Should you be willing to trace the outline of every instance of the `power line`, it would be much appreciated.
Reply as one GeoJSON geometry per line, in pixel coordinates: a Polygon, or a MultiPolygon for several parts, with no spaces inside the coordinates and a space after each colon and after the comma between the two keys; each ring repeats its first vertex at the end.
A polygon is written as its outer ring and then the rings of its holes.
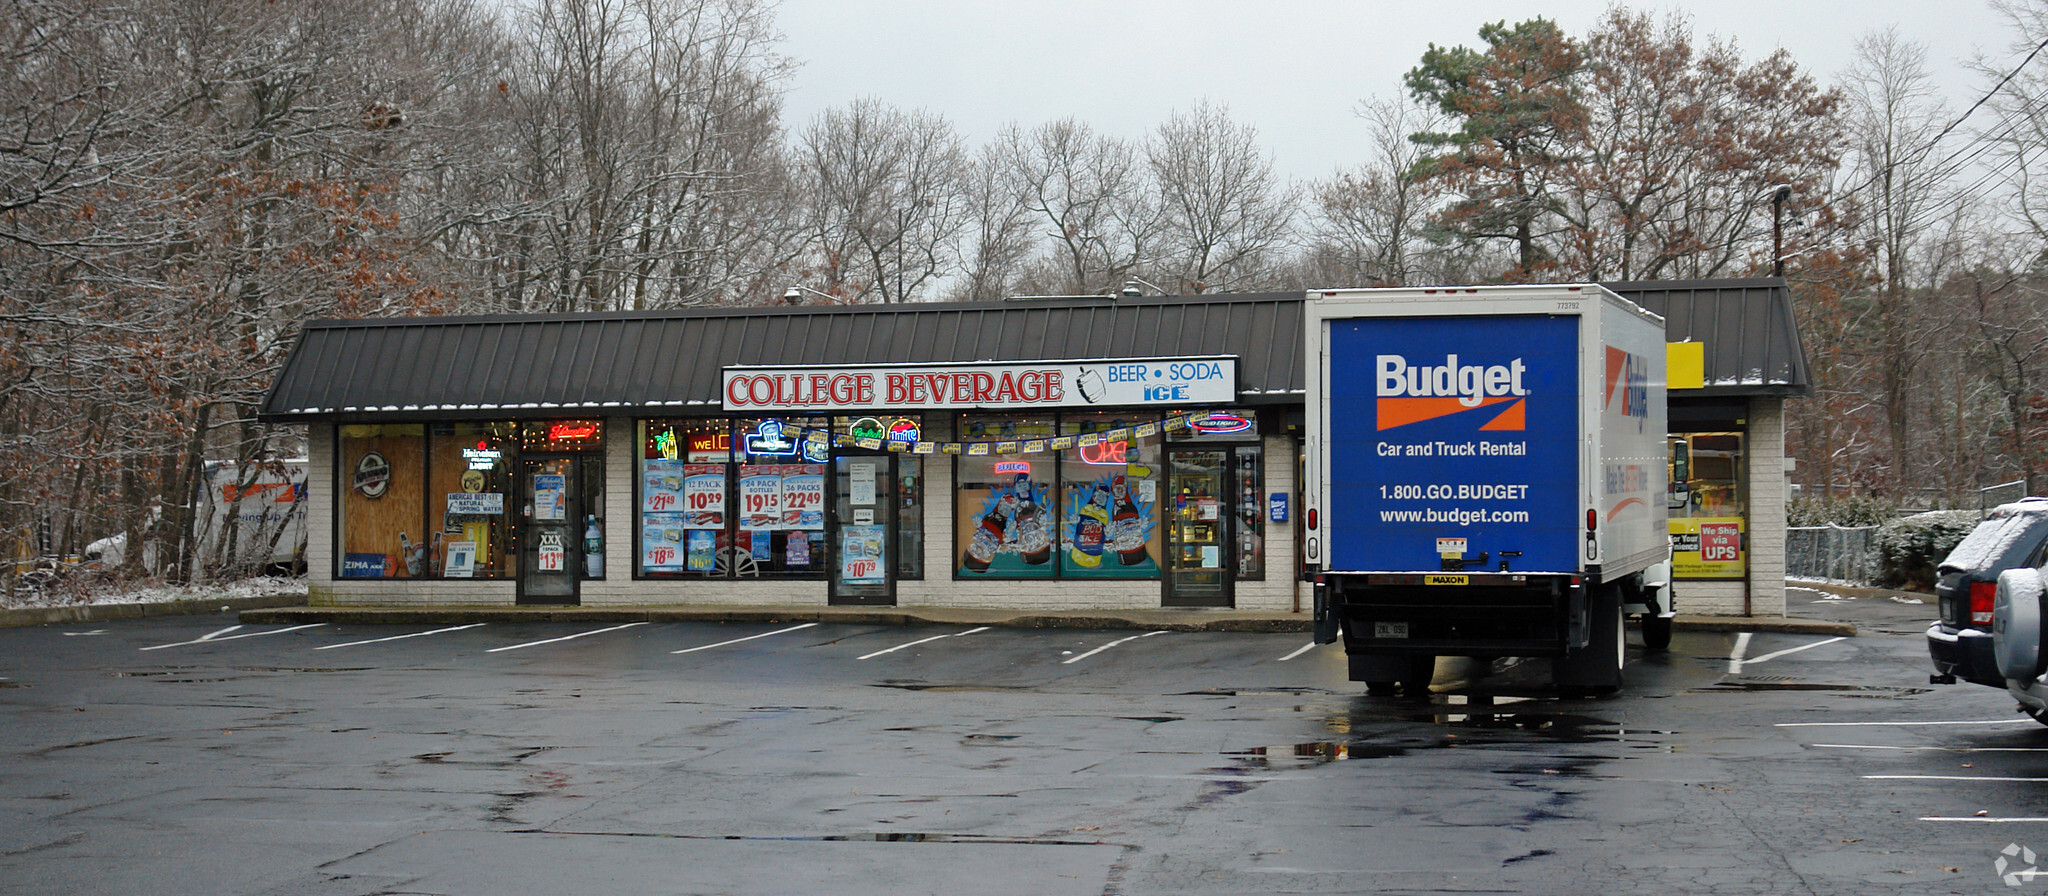
{"type": "MultiPolygon", "coordinates": [[[[1843,195],[1853,195],[1869,188],[1879,179],[1901,165],[1916,163],[1934,149],[1943,139],[1966,121],[1971,115],[1994,97],[2035,58],[2048,46],[2048,38],[2044,38],[2015,66],[1959,116],[1948,124],[1909,158],[1890,162],[1870,174],[1862,184],[1845,191],[1843,195]]],[[[1944,166],[1963,150],[1959,150],[1943,161],[1944,166]]]]}

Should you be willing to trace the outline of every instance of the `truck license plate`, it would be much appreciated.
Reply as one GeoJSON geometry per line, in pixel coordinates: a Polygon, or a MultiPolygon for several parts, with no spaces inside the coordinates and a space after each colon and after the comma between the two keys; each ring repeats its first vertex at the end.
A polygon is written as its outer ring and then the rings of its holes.
{"type": "Polygon", "coordinates": [[[1409,637],[1407,622],[1374,622],[1374,637],[1384,639],[1396,638],[1403,639],[1409,637]]]}

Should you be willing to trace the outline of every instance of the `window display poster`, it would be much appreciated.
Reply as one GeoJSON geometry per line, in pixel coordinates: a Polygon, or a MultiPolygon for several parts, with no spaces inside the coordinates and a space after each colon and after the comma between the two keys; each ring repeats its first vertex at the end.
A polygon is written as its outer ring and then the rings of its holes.
{"type": "Polygon", "coordinates": [[[683,515],[679,513],[651,513],[642,515],[641,566],[643,572],[680,571],[685,569],[683,515]]]}
{"type": "Polygon", "coordinates": [[[711,530],[695,529],[687,531],[687,569],[692,572],[713,572],[716,568],[716,555],[717,533],[711,530]]]}
{"type": "Polygon", "coordinates": [[[772,536],[770,532],[765,530],[759,530],[746,533],[750,555],[757,564],[766,564],[772,559],[772,536]]]}
{"type": "Polygon", "coordinates": [[[452,578],[470,578],[474,576],[474,567],[477,550],[477,543],[472,541],[453,541],[446,544],[445,576],[452,578]]]}
{"type": "Polygon", "coordinates": [[[812,530],[824,528],[824,466],[815,464],[788,465],[782,480],[782,527],[787,530],[812,530]]]}
{"type": "Polygon", "coordinates": [[[787,565],[793,568],[810,566],[811,562],[811,554],[809,533],[801,531],[793,531],[788,536],[786,546],[786,559],[787,565]]]}
{"type": "Polygon", "coordinates": [[[565,476],[558,474],[535,474],[533,478],[534,500],[534,519],[541,521],[560,521],[566,519],[566,505],[565,476]]]}
{"type": "Polygon", "coordinates": [[[872,506],[876,503],[877,462],[854,462],[849,465],[849,503],[853,506],[872,506]]]}
{"type": "Polygon", "coordinates": [[[776,529],[782,525],[780,501],[782,489],[781,467],[777,465],[762,466],[742,466],[739,484],[739,496],[742,527],[753,530],[776,529]]]}
{"type": "Polygon", "coordinates": [[[1722,578],[1740,578],[1746,575],[1744,535],[1744,519],[1737,517],[1718,518],[1674,518],[1667,521],[1673,544],[1673,576],[1679,578],[1713,579],[1722,578]]]}
{"type": "Polygon", "coordinates": [[[686,528],[693,530],[710,530],[723,529],[725,525],[726,497],[726,483],[725,466],[721,464],[690,464],[683,467],[683,508],[686,513],[686,528]]]}
{"type": "Polygon", "coordinates": [[[685,466],[681,461],[658,459],[643,459],[642,510],[649,513],[665,513],[684,510],[685,466]]]}
{"type": "Polygon", "coordinates": [[[882,567],[884,526],[842,526],[840,532],[842,541],[840,553],[840,581],[845,584],[886,584],[882,567]]]}

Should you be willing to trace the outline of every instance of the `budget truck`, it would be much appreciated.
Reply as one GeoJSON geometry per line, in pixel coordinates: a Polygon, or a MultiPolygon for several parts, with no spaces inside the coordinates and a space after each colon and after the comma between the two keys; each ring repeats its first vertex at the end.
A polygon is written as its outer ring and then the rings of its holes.
{"type": "Polygon", "coordinates": [[[1303,552],[1314,587],[1317,642],[1343,641],[1351,680],[1366,682],[1368,693],[1425,692],[1438,656],[1548,658],[1558,687],[1587,692],[1619,688],[1624,657],[1623,614],[1641,614],[1650,646],[1668,645],[1670,621],[1663,319],[1596,285],[1311,291],[1304,306],[1308,356],[1303,552]]]}

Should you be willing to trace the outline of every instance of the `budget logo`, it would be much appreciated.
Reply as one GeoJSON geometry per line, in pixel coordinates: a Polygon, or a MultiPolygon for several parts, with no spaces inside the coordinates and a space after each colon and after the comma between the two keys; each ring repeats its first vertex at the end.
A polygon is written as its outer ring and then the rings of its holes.
{"type": "Polygon", "coordinates": [[[1445,355],[1441,364],[1411,363],[1407,356],[1384,354],[1376,356],[1377,429],[1381,431],[1470,412],[1485,421],[1476,428],[1481,431],[1523,431],[1526,427],[1525,399],[1529,393],[1522,380],[1527,369],[1522,357],[1501,365],[1461,364],[1458,354],[1445,355]]]}
{"type": "Polygon", "coordinates": [[[1606,349],[1605,404],[1610,411],[1618,410],[1624,417],[1646,418],[1648,414],[1648,364],[1642,357],[1608,345],[1606,349]],[[1621,404],[1616,408],[1617,396],[1621,404]]]}

